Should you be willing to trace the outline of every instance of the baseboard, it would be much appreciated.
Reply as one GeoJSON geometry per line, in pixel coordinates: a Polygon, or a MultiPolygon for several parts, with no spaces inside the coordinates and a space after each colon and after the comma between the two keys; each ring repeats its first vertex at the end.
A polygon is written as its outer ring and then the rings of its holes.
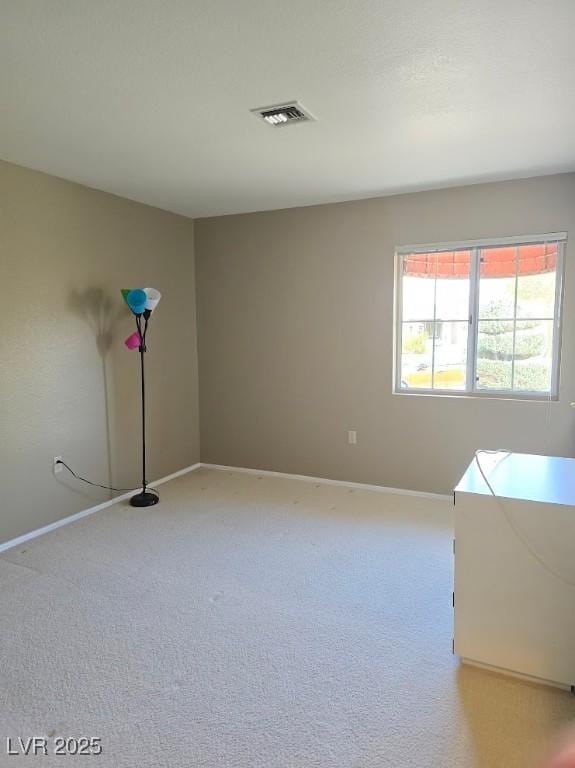
{"type": "MultiPolygon", "coordinates": [[[[338,480],[267,470],[205,463],[201,462],[189,466],[149,483],[149,487],[156,487],[172,480],[201,468],[230,471],[261,476],[275,477],[349,488],[368,490],[382,493],[411,496],[446,501],[452,501],[451,495],[447,495],[369,484],[338,480]]],[[[37,529],[0,544],[0,553],[20,545],[26,542],[128,499],[132,496],[133,492],[128,492],[37,529]]]]}
{"type": "Polygon", "coordinates": [[[473,660],[466,657],[459,657],[462,664],[484,670],[492,673],[514,678],[530,683],[557,688],[568,691],[573,691],[573,685],[566,683],[551,680],[535,676],[517,672],[504,668],[473,660]]]}
{"type": "MultiPolygon", "coordinates": [[[[196,470],[200,469],[203,465],[199,462],[177,471],[161,478],[153,482],[149,483],[149,487],[156,487],[161,485],[167,482],[189,473],[196,470]]],[[[131,492],[128,496],[131,496],[131,492]]]]}
{"type": "Polygon", "coordinates": [[[298,480],[302,481],[349,488],[367,490],[389,494],[412,496],[443,501],[453,501],[452,495],[432,493],[370,484],[316,477],[305,475],[285,473],[276,471],[212,464],[202,462],[201,467],[206,469],[223,470],[263,476],[275,477],[298,480]]]}
{"type": "MultiPolygon", "coordinates": [[[[71,515],[61,519],[35,530],[0,544],[0,553],[20,545],[26,542],[95,513],[130,498],[134,492],[130,491],[71,515]]],[[[196,463],[157,480],[149,483],[149,486],[153,488],[161,485],[171,480],[198,469],[203,465],[196,463]]]]}

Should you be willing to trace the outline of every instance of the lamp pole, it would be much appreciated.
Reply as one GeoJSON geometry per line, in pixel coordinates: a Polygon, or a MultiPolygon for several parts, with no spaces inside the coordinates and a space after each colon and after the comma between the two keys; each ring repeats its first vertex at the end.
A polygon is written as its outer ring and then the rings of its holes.
{"type": "Polygon", "coordinates": [[[151,315],[151,311],[147,309],[141,314],[136,315],[136,323],[140,339],[139,351],[140,355],[141,383],[141,403],[142,425],[142,490],[130,499],[130,504],[135,507],[145,507],[154,505],[159,502],[159,495],[155,492],[151,492],[147,490],[146,470],[146,411],[145,388],[145,365],[146,339],[149,319],[151,315]]]}

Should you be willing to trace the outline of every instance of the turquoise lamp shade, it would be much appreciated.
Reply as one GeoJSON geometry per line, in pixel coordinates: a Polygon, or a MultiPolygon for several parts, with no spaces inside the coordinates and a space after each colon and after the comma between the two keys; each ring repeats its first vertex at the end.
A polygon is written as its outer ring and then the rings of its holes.
{"type": "Polygon", "coordinates": [[[132,312],[137,315],[143,314],[146,308],[147,296],[144,290],[138,288],[130,290],[125,299],[132,312]]]}
{"type": "Polygon", "coordinates": [[[157,289],[151,288],[144,288],[144,292],[147,298],[145,308],[150,311],[153,311],[157,306],[161,298],[161,293],[157,289]]]}

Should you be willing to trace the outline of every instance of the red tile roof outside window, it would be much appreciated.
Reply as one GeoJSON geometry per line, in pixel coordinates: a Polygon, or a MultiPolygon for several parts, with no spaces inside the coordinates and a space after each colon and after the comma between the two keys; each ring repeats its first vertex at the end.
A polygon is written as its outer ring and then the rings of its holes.
{"type": "MultiPolygon", "coordinates": [[[[534,275],[554,271],[557,263],[557,243],[543,243],[512,246],[483,248],[480,253],[482,277],[513,277],[517,274],[522,275],[534,275]]],[[[471,250],[456,250],[454,251],[436,252],[405,255],[403,263],[403,274],[408,276],[448,278],[466,278],[470,276],[471,250]]]]}

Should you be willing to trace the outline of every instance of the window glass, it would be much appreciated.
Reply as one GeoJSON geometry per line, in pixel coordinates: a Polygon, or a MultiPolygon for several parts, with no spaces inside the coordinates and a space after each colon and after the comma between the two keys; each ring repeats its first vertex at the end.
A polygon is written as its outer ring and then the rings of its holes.
{"type": "Polygon", "coordinates": [[[561,253],[561,242],[534,242],[528,243],[456,248],[450,251],[425,251],[403,255],[401,259],[401,347],[398,376],[400,389],[476,392],[550,393],[558,378],[558,341],[554,337],[560,307],[556,306],[557,284],[561,253]]]}
{"type": "Polygon", "coordinates": [[[434,320],[435,291],[435,283],[434,274],[430,275],[426,272],[427,264],[421,254],[403,257],[403,275],[402,294],[403,304],[402,317],[403,321],[414,320],[434,320]]]}
{"type": "Polygon", "coordinates": [[[435,318],[445,320],[468,320],[469,308],[470,275],[471,255],[470,251],[456,251],[440,254],[443,260],[437,271],[436,286],[436,311],[435,318]]]}
{"type": "Polygon", "coordinates": [[[514,322],[505,320],[480,320],[478,330],[477,353],[477,368],[476,383],[478,388],[486,390],[501,390],[510,389],[512,385],[512,370],[514,322]]]}
{"type": "Polygon", "coordinates": [[[421,388],[430,389],[432,385],[432,365],[433,343],[430,339],[428,331],[424,322],[404,322],[402,332],[402,351],[401,388],[421,388]]]}
{"type": "Polygon", "coordinates": [[[517,296],[517,318],[539,318],[553,319],[555,302],[556,278],[557,244],[546,244],[521,246],[519,250],[517,296]]]}
{"type": "Polygon", "coordinates": [[[448,389],[465,390],[466,381],[471,258],[471,250],[455,250],[446,252],[433,252],[405,255],[402,262],[402,321],[401,387],[419,389],[448,389]]]}
{"type": "Polygon", "coordinates": [[[552,366],[553,320],[518,320],[516,326],[516,333],[514,353],[514,366],[513,389],[520,391],[542,392],[549,391],[551,386],[552,366]]]}
{"type": "Polygon", "coordinates": [[[468,321],[436,322],[436,334],[434,340],[434,371],[433,386],[437,389],[460,390],[464,391],[466,387],[467,347],[468,336],[468,321]]]}

